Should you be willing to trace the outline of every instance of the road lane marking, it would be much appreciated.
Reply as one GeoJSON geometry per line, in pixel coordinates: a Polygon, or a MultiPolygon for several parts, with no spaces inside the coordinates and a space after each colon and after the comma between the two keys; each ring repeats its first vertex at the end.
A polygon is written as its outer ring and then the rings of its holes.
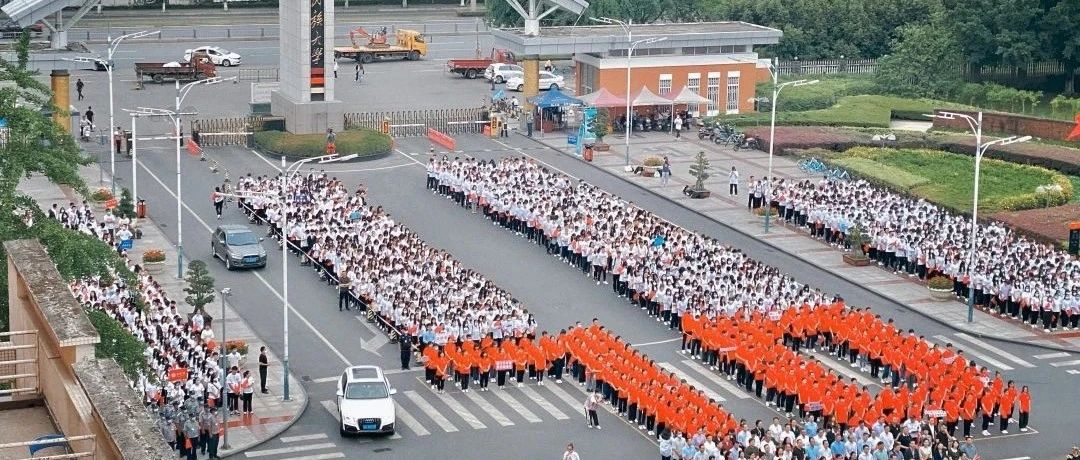
{"type": "MultiPolygon", "coordinates": [[[[491,404],[474,392],[464,393],[472,402],[476,404],[497,422],[502,426],[510,426],[515,424],[500,411],[491,404]]],[[[496,389],[495,391],[504,391],[502,390],[496,389]]]]}
{"type": "MultiPolygon", "coordinates": [[[[318,338],[347,366],[351,367],[353,364],[304,316],[289,303],[288,310],[299,319],[318,338]]],[[[176,200],[177,196],[150,168],[139,162],[139,166],[143,169],[171,196],[176,200]]],[[[267,289],[271,292],[280,300],[284,301],[284,298],[278,290],[272,285],[258,272],[250,271],[249,273],[253,275],[262,282],[267,289]]],[[[208,234],[214,230],[196,213],[188,206],[186,202],[181,201],[181,205],[204,227],[208,234]]],[[[281,257],[286,257],[283,253],[281,257]]]]}
{"type": "Polygon", "coordinates": [[[1054,353],[1050,353],[1037,355],[1032,356],[1036,359],[1043,360],[1047,359],[1062,358],[1072,356],[1067,352],[1058,352],[1054,353]]]}
{"type": "Polygon", "coordinates": [[[1050,363],[1051,366],[1056,367],[1066,367],[1071,366],[1080,365],[1080,360],[1075,360],[1071,361],[1066,361],[1060,362],[1050,363]]]}
{"type": "Polygon", "coordinates": [[[974,345],[994,353],[1021,366],[1021,367],[1032,368],[1037,366],[1016,356],[1000,348],[962,332],[957,332],[955,336],[974,345]]]}
{"type": "Polygon", "coordinates": [[[340,452],[334,453],[320,454],[296,457],[289,457],[280,460],[325,460],[332,459],[345,458],[345,454],[340,452]]]}
{"type": "Polygon", "coordinates": [[[511,396],[504,390],[497,390],[492,393],[494,394],[531,423],[539,423],[543,421],[527,408],[511,396]]]}
{"type": "Polygon", "coordinates": [[[880,386],[880,383],[874,381],[861,372],[850,367],[848,361],[835,359],[830,355],[824,353],[820,354],[813,354],[812,357],[826,366],[848,378],[853,378],[862,385],[871,386],[880,386]]]}
{"type": "MultiPolygon", "coordinates": [[[[553,394],[564,402],[576,412],[584,411],[584,401],[580,401],[574,398],[557,385],[545,385],[544,387],[553,393],[553,394]]],[[[568,375],[571,379],[566,381],[575,386],[576,382],[573,377],[568,375]]]]}
{"type": "Polygon", "coordinates": [[[427,168],[426,164],[417,160],[411,156],[407,154],[401,150],[397,148],[394,148],[394,152],[395,152],[408,159],[414,163],[422,167],[427,168]]]}
{"type": "Polygon", "coordinates": [[[402,422],[412,431],[418,436],[428,436],[430,433],[414,416],[395,401],[396,414],[396,418],[402,422]]]}
{"type": "Polygon", "coordinates": [[[340,378],[340,376],[329,376],[331,377],[326,377],[315,379],[312,380],[313,383],[326,383],[338,381],[340,378]]]}
{"type": "Polygon", "coordinates": [[[302,441],[316,440],[319,439],[326,439],[327,435],[324,433],[317,433],[319,434],[304,435],[281,437],[280,439],[282,442],[287,443],[302,441]]]}
{"type": "Polygon", "coordinates": [[[455,399],[447,394],[435,394],[441,400],[455,412],[468,424],[474,429],[478,430],[488,428],[475,415],[470,412],[460,403],[455,399]]]}
{"type": "Polygon", "coordinates": [[[670,343],[682,340],[681,336],[674,338],[643,343],[631,344],[631,347],[636,347],[634,348],[641,347],[662,344],[670,343]]]}
{"type": "Polygon", "coordinates": [[[701,390],[708,397],[717,401],[722,402],[727,400],[714,391],[672,364],[667,362],[658,363],[659,366],[675,374],[680,379],[685,381],[696,389],[701,390]]]}
{"type": "MultiPolygon", "coordinates": [[[[986,364],[996,367],[1003,371],[1008,371],[1013,370],[1013,368],[1005,364],[975,350],[976,349],[968,348],[964,350],[964,355],[973,356],[981,360],[986,364]]],[[[935,338],[944,343],[951,343],[951,340],[947,337],[943,335],[935,335],[935,338]]]]}
{"type": "Polygon", "coordinates": [[[438,410],[419,395],[416,391],[410,390],[404,392],[405,395],[430,418],[434,421],[446,432],[455,432],[459,431],[452,423],[441,414],[438,410]]]}
{"type": "Polygon", "coordinates": [[[340,415],[336,402],[332,400],[324,400],[320,402],[324,408],[340,423],[341,422],[340,415]]]}
{"type": "Polygon", "coordinates": [[[521,388],[522,392],[529,398],[530,398],[538,405],[558,420],[564,420],[569,419],[569,417],[544,398],[531,387],[529,385],[521,388]]]}
{"type": "Polygon", "coordinates": [[[255,451],[248,451],[244,453],[247,458],[255,458],[273,455],[286,454],[321,449],[336,448],[337,446],[332,443],[319,443],[315,444],[302,445],[271,449],[267,449],[255,451]]]}
{"type": "Polygon", "coordinates": [[[709,370],[709,369],[691,359],[682,360],[682,363],[715,383],[733,395],[738,399],[749,399],[751,395],[747,392],[726,381],[725,377],[709,370]]]}
{"type": "Polygon", "coordinates": [[[1066,372],[1072,375],[1076,375],[1080,374],[1080,370],[1074,369],[1069,369],[1071,370],[1067,370],[1066,372]]]}

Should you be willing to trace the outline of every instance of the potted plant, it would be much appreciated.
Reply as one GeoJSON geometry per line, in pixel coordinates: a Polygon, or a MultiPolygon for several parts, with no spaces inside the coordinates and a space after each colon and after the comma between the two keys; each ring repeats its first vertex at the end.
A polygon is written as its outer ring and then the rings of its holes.
{"type": "Polygon", "coordinates": [[[765,218],[767,214],[770,219],[776,220],[779,211],[775,208],[769,207],[760,207],[753,210],[754,214],[760,217],[765,218]]]}
{"type": "Polygon", "coordinates": [[[205,306],[213,302],[215,298],[214,278],[210,276],[206,263],[201,260],[196,259],[191,261],[188,265],[185,280],[189,285],[182,290],[187,294],[184,301],[193,307],[192,311],[188,316],[189,320],[195,313],[201,314],[206,320],[205,327],[212,327],[212,318],[206,311],[205,306]]]}
{"type": "Polygon", "coordinates": [[[241,356],[246,356],[249,350],[248,346],[244,340],[236,339],[226,341],[224,347],[226,353],[231,353],[236,350],[241,356]]]}
{"type": "Polygon", "coordinates": [[[663,165],[663,159],[659,157],[654,156],[650,156],[645,159],[640,174],[644,177],[651,177],[655,176],[657,172],[659,167],[663,165]]]}
{"type": "Polygon", "coordinates": [[[927,281],[927,287],[931,294],[931,298],[941,301],[950,300],[954,297],[952,289],[953,285],[953,281],[946,276],[938,275],[931,278],[927,281]]]}
{"type": "Polygon", "coordinates": [[[593,151],[601,152],[602,151],[610,151],[610,145],[603,142],[603,138],[611,132],[610,123],[610,114],[607,109],[598,109],[593,120],[593,130],[592,134],[596,137],[596,141],[593,145],[593,151]]]}
{"type": "Polygon", "coordinates": [[[696,178],[695,185],[687,187],[683,192],[692,199],[700,199],[709,197],[711,192],[705,188],[704,182],[710,175],[708,171],[710,167],[709,162],[704,151],[699,151],[689,169],[691,175],[696,178]]]}
{"type": "Polygon", "coordinates": [[[863,266],[870,265],[872,262],[865,252],[863,245],[868,241],[861,224],[858,224],[848,230],[846,240],[851,249],[850,252],[843,253],[843,261],[854,266],[863,266]]]}
{"type": "Polygon", "coordinates": [[[157,274],[163,270],[166,257],[164,250],[153,248],[144,252],[142,257],[143,263],[143,267],[148,273],[157,274]]]}
{"type": "Polygon", "coordinates": [[[90,200],[98,211],[102,211],[106,208],[106,203],[114,198],[111,192],[106,188],[99,188],[90,194],[90,200]]]}

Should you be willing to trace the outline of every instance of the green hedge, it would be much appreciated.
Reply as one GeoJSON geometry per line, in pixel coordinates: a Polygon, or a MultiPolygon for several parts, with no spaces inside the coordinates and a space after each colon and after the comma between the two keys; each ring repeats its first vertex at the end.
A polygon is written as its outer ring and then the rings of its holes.
{"type": "Polygon", "coordinates": [[[95,358],[113,358],[128,377],[134,381],[138,379],[140,372],[146,373],[147,368],[146,359],[143,355],[146,345],[125,329],[123,325],[100,310],[87,310],[87,315],[99,333],[100,341],[95,347],[95,358]]]}
{"type": "MultiPolygon", "coordinates": [[[[263,131],[254,133],[255,142],[259,149],[275,155],[284,155],[291,158],[307,158],[321,156],[326,154],[326,134],[295,134],[279,131],[263,131]]],[[[357,154],[360,160],[379,158],[389,154],[393,147],[393,140],[388,136],[374,130],[360,129],[338,132],[336,138],[336,149],[338,154],[342,155],[357,154]]]]}
{"type": "MultiPolygon", "coordinates": [[[[826,109],[837,103],[841,97],[863,94],[873,94],[876,88],[872,80],[861,76],[853,76],[840,75],[818,77],[819,83],[812,85],[801,86],[797,88],[789,88],[782,93],[776,110],[786,112],[826,109]]],[[[757,97],[772,98],[772,81],[765,81],[758,84],[756,89],[757,97]]]]}
{"type": "MultiPolygon", "coordinates": [[[[923,114],[932,113],[935,108],[956,108],[956,104],[926,99],[912,99],[889,96],[868,95],[842,96],[830,108],[802,111],[777,112],[777,125],[818,126],[873,128],[888,128],[892,118],[924,120],[923,114]]],[[[733,115],[723,115],[707,118],[706,121],[716,120],[740,126],[769,124],[771,113],[761,112],[756,113],[733,115]]],[[[783,98],[789,96],[785,93],[778,108],[783,106],[783,98]]],[[[811,87],[798,87],[797,90],[811,87]]]]}

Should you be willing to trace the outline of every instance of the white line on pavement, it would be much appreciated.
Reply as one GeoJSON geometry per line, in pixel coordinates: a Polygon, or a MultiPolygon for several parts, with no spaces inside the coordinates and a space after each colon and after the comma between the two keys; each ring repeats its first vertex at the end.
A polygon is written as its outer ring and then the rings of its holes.
{"type": "Polygon", "coordinates": [[[639,347],[655,345],[675,342],[681,340],[681,336],[676,338],[674,338],[656,341],[648,342],[643,343],[631,344],[632,347],[639,347]]]}
{"type": "Polygon", "coordinates": [[[962,332],[959,332],[954,335],[960,339],[994,353],[1023,367],[1030,368],[1036,367],[1037,366],[1016,356],[1002,349],[962,332]]]}
{"type": "Polygon", "coordinates": [[[399,164],[390,166],[368,168],[345,170],[334,170],[331,172],[338,173],[366,172],[372,171],[376,171],[392,169],[409,166],[415,166],[412,164],[399,164]]]}
{"type": "Polygon", "coordinates": [[[1026,457],[1018,457],[1006,459],[1001,459],[1004,460],[1030,460],[1031,457],[1030,457],[1024,456],[1026,457]]]}
{"type": "Polygon", "coordinates": [[[361,338],[361,348],[374,354],[381,357],[381,355],[377,350],[389,343],[389,339],[384,332],[383,332],[372,323],[368,322],[366,318],[362,316],[354,316],[361,324],[364,327],[373,334],[373,338],[368,340],[361,338]]]}
{"type": "MultiPolygon", "coordinates": [[[[305,325],[347,366],[352,366],[352,364],[318,329],[289,303],[288,309],[305,325]]],[[[177,198],[176,194],[150,169],[140,162],[139,166],[143,168],[165,191],[175,199],[177,198]]],[[[278,290],[272,285],[258,272],[249,272],[262,282],[270,292],[271,292],[280,300],[284,301],[284,299],[278,290]]],[[[214,230],[196,213],[185,202],[181,202],[182,206],[204,227],[208,234],[214,230]]],[[[283,253],[281,257],[286,257],[283,253]]]]}
{"type": "Polygon", "coordinates": [[[693,387],[698,390],[702,390],[706,396],[720,402],[726,401],[727,400],[711,389],[692,377],[682,370],[667,362],[658,363],[659,366],[675,374],[679,379],[684,380],[693,387]]]}
{"type": "MultiPolygon", "coordinates": [[[[572,397],[558,385],[545,385],[546,388],[553,393],[573,410],[579,413],[584,410],[584,401],[580,401],[572,397]]],[[[576,382],[572,380],[566,380],[572,386],[576,386],[576,382]]],[[[571,379],[573,377],[568,375],[571,379]]]]}
{"type": "Polygon", "coordinates": [[[857,370],[850,367],[848,362],[841,360],[837,360],[826,353],[820,353],[811,355],[824,365],[834,370],[848,378],[855,378],[857,382],[867,386],[880,386],[879,384],[857,370]]]}
{"type": "Polygon", "coordinates": [[[436,409],[416,392],[411,390],[403,392],[405,395],[430,418],[434,421],[446,432],[458,432],[457,428],[436,409]]]}
{"type": "Polygon", "coordinates": [[[296,457],[289,457],[280,460],[323,460],[345,458],[345,454],[341,452],[336,452],[334,453],[320,454],[304,456],[296,457]]]}
{"type": "Polygon", "coordinates": [[[1050,353],[1037,355],[1032,356],[1036,359],[1042,360],[1049,359],[1069,357],[1071,353],[1065,352],[1058,352],[1054,353],[1050,353]]]}
{"type": "MultiPolygon", "coordinates": [[[[1005,364],[975,350],[971,348],[964,349],[966,355],[973,356],[983,361],[984,363],[998,368],[1002,371],[1008,371],[1013,370],[1013,368],[1005,364]]],[[[934,335],[935,338],[944,343],[951,343],[951,340],[947,337],[943,335],[934,335]]]]}
{"type": "Polygon", "coordinates": [[[332,443],[319,443],[315,444],[292,446],[283,448],[267,449],[256,451],[248,451],[244,453],[247,458],[255,458],[273,455],[286,454],[321,449],[336,448],[337,446],[332,443]]]}
{"type": "Polygon", "coordinates": [[[474,429],[485,429],[486,425],[481,422],[477,417],[466,409],[462,404],[452,397],[444,393],[440,394],[436,393],[437,398],[441,400],[455,412],[468,424],[474,429]]]}
{"type": "Polygon", "coordinates": [[[430,433],[412,414],[402,407],[399,403],[395,402],[396,412],[396,418],[402,422],[418,436],[428,436],[430,433]]]}
{"type": "Polygon", "coordinates": [[[280,172],[283,170],[267,158],[255,150],[252,149],[251,152],[258,158],[265,162],[269,165],[276,170],[280,172]]]}
{"type": "Polygon", "coordinates": [[[720,386],[738,399],[747,399],[751,397],[749,393],[739,388],[725,380],[724,376],[711,371],[707,368],[691,359],[682,360],[682,363],[710,380],[720,386]]]}
{"type": "Polygon", "coordinates": [[[1080,374],[1080,370],[1074,369],[1069,369],[1071,370],[1067,370],[1066,372],[1072,375],[1076,375],[1080,374]]]}
{"type": "Polygon", "coordinates": [[[320,439],[326,439],[327,435],[324,433],[317,433],[317,434],[293,436],[281,437],[280,440],[285,443],[288,443],[300,441],[306,441],[320,439]]]}
{"type": "Polygon", "coordinates": [[[426,167],[425,163],[419,161],[397,148],[395,148],[394,151],[404,157],[408,159],[414,163],[426,169],[426,167]]]}
{"type": "Polygon", "coordinates": [[[328,383],[338,381],[340,378],[340,376],[329,376],[331,377],[326,377],[315,379],[312,380],[313,383],[328,383]]]}
{"type": "Polygon", "coordinates": [[[539,423],[543,421],[523,405],[511,396],[505,391],[496,390],[494,394],[531,423],[539,423]]]}
{"type": "MultiPolygon", "coordinates": [[[[470,392],[465,394],[472,402],[476,404],[497,422],[502,426],[511,426],[515,424],[500,411],[487,401],[474,392],[470,392]]],[[[505,391],[500,389],[496,389],[493,391],[505,391]]]]}
{"type": "Polygon", "coordinates": [[[338,410],[338,407],[335,401],[331,400],[322,400],[321,404],[334,418],[338,420],[339,424],[341,422],[340,418],[340,414],[338,410]]]}
{"type": "Polygon", "coordinates": [[[558,420],[564,420],[569,419],[569,417],[544,398],[530,386],[521,387],[522,392],[528,397],[530,398],[538,405],[558,420]]]}
{"type": "Polygon", "coordinates": [[[1072,361],[1065,361],[1061,362],[1049,363],[1054,367],[1066,367],[1071,366],[1080,365],[1080,360],[1074,360],[1072,361]]]}

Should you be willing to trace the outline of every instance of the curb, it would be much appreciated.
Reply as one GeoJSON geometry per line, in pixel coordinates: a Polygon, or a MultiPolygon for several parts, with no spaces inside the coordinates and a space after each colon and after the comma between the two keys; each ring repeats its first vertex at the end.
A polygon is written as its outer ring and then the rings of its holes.
{"type": "MultiPolygon", "coordinates": [[[[793,253],[769,241],[760,239],[749,233],[734,227],[687,206],[648,187],[643,187],[630,183],[632,185],[688,211],[698,215],[727,229],[743,235],[769,247],[796,258],[818,269],[829,273],[864,289],[868,292],[886,301],[895,303],[905,308],[947,328],[982,338],[1019,345],[1030,346],[1047,350],[1080,353],[1080,348],[1027,342],[1022,340],[992,336],[972,331],[962,329],[908,305],[895,300],[874,288],[866,287],[862,282],[824,268],[819,267],[813,262],[799,254],[793,253]]],[[[536,138],[532,138],[520,133],[516,133],[521,137],[543,145],[556,151],[560,154],[569,157],[565,152],[536,138]]],[[[617,178],[626,182],[624,178],[592,162],[584,162],[584,163],[609,175],[617,178]]]]}

